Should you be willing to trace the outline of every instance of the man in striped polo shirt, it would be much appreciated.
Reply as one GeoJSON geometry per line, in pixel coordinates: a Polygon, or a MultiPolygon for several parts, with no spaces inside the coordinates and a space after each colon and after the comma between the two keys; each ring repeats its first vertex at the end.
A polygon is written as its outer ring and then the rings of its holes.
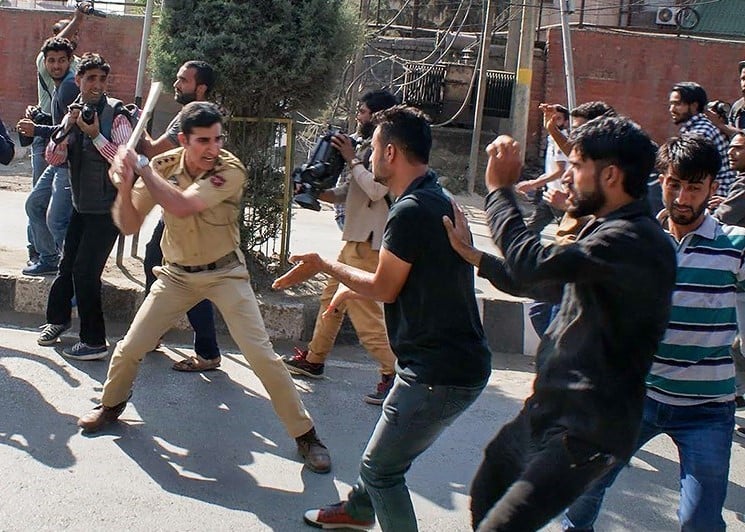
{"type": "MultiPolygon", "coordinates": [[[[709,199],[716,192],[718,184],[714,179],[720,168],[720,156],[713,142],[701,136],[687,133],[671,139],[659,149],[657,163],[663,190],[664,210],[660,218],[677,250],[678,270],[670,321],[647,378],[647,393],[637,450],[658,434],[668,434],[678,448],[681,469],[679,517],[682,530],[706,532],[724,531],[726,527],[721,514],[726,495],[735,407],[735,370],[729,347],[737,334],[736,307],[736,290],[745,278],[745,229],[721,224],[706,211],[709,199]]],[[[604,493],[625,465],[621,463],[600,480],[567,510],[564,521],[565,530],[591,531],[601,505],[604,493]]]]}

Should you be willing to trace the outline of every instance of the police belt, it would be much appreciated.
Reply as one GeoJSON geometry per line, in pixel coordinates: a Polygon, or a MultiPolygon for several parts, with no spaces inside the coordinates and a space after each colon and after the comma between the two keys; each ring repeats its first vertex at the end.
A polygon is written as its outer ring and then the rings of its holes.
{"type": "Polygon", "coordinates": [[[237,253],[234,251],[226,255],[209,264],[192,266],[182,265],[175,263],[168,263],[169,266],[172,266],[182,270],[188,273],[196,273],[204,271],[210,271],[222,268],[238,262],[240,262],[237,253]]]}

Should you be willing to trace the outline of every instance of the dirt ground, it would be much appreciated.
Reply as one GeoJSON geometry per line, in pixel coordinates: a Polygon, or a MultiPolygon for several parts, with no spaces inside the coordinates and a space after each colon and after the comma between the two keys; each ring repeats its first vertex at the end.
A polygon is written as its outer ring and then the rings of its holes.
{"type": "Polygon", "coordinates": [[[15,157],[8,166],[0,165],[0,190],[6,190],[16,192],[29,192],[31,189],[31,164],[30,153],[27,148],[19,147],[16,143],[16,153],[15,157]]]}

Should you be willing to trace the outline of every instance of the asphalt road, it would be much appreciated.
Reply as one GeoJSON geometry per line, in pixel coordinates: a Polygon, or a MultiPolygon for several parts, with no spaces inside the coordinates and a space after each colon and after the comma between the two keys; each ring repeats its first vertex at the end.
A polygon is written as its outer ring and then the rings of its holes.
{"type": "MultiPolygon", "coordinates": [[[[356,478],[359,457],[380,410],[361,401],[362,395],[371,389],[376,379],[375,365],[355,346],[341,346],[327,368],[327,378],[319,381],[295,381],[334,459],[333,473],[322,476],[304,470],[293,443],[276,418],[262,386],[226,338],[221,341],[226,350],[221,371],[198,374],[180,374],[169,369],[172,362],[190,351],[179,346],[189,338],[169,335],[165,351],[148,355],[143,363],[132,400],[116,427],[94,438],[81,435],[75,425],[77,417],[97,403],[108,362],[69,362],[56,351],[74,339],[66,336],[56,349],[37,346],[35,321],[20,315],[0,313],[0,471],[0,530],[5,531],[202,531],[206,530],[283,531],[311,530],[302,524],[301,515],[306,508],[338,500],[356,478]]],[[[468,486],[480,460],[480,451],[500,426],[514,415],[531,387],[532,375],[529,356],[497,356],[489,386],[477,402],[415,464],[407,477],[422,531],[468,531],[468,486]]],[[[597,531],[677,531],[677,460],[670,441],[659,437],[643,449],[610,492],[597,531]]],[[[745,530],[745,448],[735,441],[725,517],[730,530],[745,530]]],[[[109,337],[122,333],[125,324],[112,324],[109,337]]],[[[555,521],[545,529],[554,532],[561,529],[555,521]]]]}

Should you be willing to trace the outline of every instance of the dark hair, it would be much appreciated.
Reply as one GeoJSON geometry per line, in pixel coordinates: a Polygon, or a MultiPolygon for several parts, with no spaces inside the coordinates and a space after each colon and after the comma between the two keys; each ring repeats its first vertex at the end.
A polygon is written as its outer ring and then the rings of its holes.
{"type": "Polygon", "coordinates": [[[588,121],[589,121],[602,116],[617,116],[617,114],[611,106],[602,101],[590,101],[579,105],[572,109],[569,114],[573,117],[583,118],[588,121]]]}
{"type": "Polygon", "coordinates": [[[686,81],[677,83],[672,87],[671,92],[678,92],[683,103],[687,104],[698,103],[698,112],[700,113],[704,111],[708,100],[707,94],[701,85],[695,82],[686,81]]]}
{"type": "Polygon", "coordinates": [[[742,70],[745,69],[745,61],[740,61],[738,64],[739,69],[738,72],[738,73],[742,73],[742,70]]]}
{"type": "Polygon", "coordinates": [[[589,121],[575,129],[570,135],[569,142],[582,158],[618,167],[624,174],[623,187],[625,192],[637,199],[645,196],[647,191],[647,183],[655,162],[656,145],[639,125],[628,118],[616,116],[603,116],[589,121]]]}
{"type": "Polygon", "coordinates": [[[414,107],[403,105],[397,105],[375,113],[372,118],[373,123],[377,126],[381,140],[386,144],[392,143],[404,152],[408,161],[414,163],[428,164],[432,141],[430,122],[430,118],[420,110],[414,107]]]}
{"type": "Polygon", "coordinates": [[[46,40],[43,45],[41,49],[42,54],[46,58],[47,53],[51,51],[62,51],[66,52],[68,59],[72,59],[74,48],[71,42],[65,38],[53,37],[46,40]]]}
{"type": "Polygon", "coordinates": [[[70,19],[59,19],[52,27],[52,31],[55,36],[61,32],[71,21],[70,19]]]}
{"type": "Polygon", "coordinates": [[[569,111],[565,106],[561,105],[556,105],[555,108],[556,112],[562,114],[565,120],[569,120],[570,115],[569,111]]]}
{"type": "Polygon", "coordinates": [[[198,85],[202,84],[206,86],[206,93],[210,92],[214,86],[216,79],[216,74],[212,66],[208,62],[197,60],[191,60],[186,62],[183,66],[188,69],[191,68],[195,69],[195,80],[198,85]]]}
{"type": "Polygon", "coordinates": [[[187,135],[191,134],[194,128],[201,127],[209,127],[217,123],[223,124],[223,117],[217,105],[213,103],[204,101],[194,101],[184,106],[180,114],[180,128],[183,133],[187,135]]]}
{"type": "Polygon", "coordinates": [[[656,168],[662,175],[671,170],[677,178],[684,181],[697,183],[703,181],[708,177],[715,178],[721,168],[721,157],[714,141],[697,133],[685,133],[677,137],[673,137],[660,147],[656,161],[656,168]]]}
{"type": "Polygon", "coordinates": [[[368,91],[359,98],[359,102],[365,104],[370,110],[372,114],[392,107],[400,103],[400,102],[397,96],[386,90],[378,90],[368,91]]]}
{"type": "Polygon", "coordinates": [[[87,52],[83,55],[78,65],[76,73],[77,76],[83,76],[88,70],[99,69],[103,71],[108,75],[110,72],[110,66],[99,54],[87,52]]]}

